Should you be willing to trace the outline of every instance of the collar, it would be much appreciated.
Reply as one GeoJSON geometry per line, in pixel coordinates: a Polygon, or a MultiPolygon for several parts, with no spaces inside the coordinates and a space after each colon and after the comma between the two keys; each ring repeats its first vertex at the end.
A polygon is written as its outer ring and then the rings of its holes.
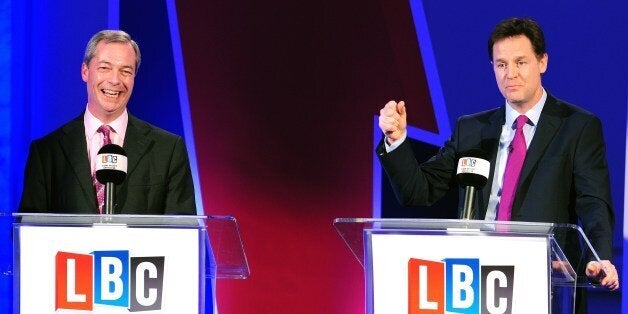
{"type": "MultiPolygon", "coordinates": [[[[532,108],[525,113],[529,120],[528,123],[535,127],[537,125],[540,118],[541,113],[543,109],[547,98],[547,94],[544,88],[543,91],[542,96],[539,100],[532,108]]],[[[516,119],[520,114],[515,110],[506,101],[505,110],[505,125],[509,126],[513,125],[516,119]]]]}
{"type": "MultiPolygon", "coordinates": [[[[86,135],[88,139],[91,139],[96,133],[98,129],[103,123],[92,114],[87,106],[85,111],[84,118],[84,122],[86,135]]],[[[129,119],[128,110],[125,108],[124,112],[117,118],[115,120],[108,124],[113,130],[120,138],[124,139],[129,119]]]]}

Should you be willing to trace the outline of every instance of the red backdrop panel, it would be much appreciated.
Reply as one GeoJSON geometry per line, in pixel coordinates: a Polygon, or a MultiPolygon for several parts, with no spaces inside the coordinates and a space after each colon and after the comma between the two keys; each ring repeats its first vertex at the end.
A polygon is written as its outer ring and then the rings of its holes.
{"type": "MultiPolygon", "coordinates": [[[[385,17],[378,2],[361,0],[310,2],[280,0],[272,3],[260,1],[228,1],[179,4],[178,15],[204,205],[207,214],[229,214],[238,218],[252,274],[248,280],[221,280],[217,286],[219,313],[339,313],[364,313],[364,272],[332,227],[332,220],[337,217],[370,217],[372,188],[372,120],[391,95],[405,96],[404,86],[412,86],[413,93],[428,94],[419,86],[403,83],[406,70],[398,71],[398,61],[389,37],[385,17]]],[[[428,129],[435,125],[431,106],[426,102],[422,119],[428,129]]],[[[406,34],[410,42],[417,40],[411,28],[406,34]]]]}

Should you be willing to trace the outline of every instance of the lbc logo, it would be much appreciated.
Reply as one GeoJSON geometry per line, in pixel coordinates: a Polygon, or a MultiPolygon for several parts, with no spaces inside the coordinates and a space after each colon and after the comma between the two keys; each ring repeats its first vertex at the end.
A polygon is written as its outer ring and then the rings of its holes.
{"type": "Polygon", "coordinates": [[[441,313],[449,312],[470,314],[485,313],[495,314],[500,313],[512,313],[512,303],[514,276],[514,266],[480,266],[479,259],[467,258],[446,258],[443,262],[415,259],[409,259],[408,264],[408,314],[441,313]]]}
{"type": "Polygon", "coordinates": [[[55,269],[56,273],[56,309],[93,310],[93,304],[99,304],[127,308],[132,312],[154,310],[161,310],[165,256],[149,257],[129,257],[129,251],[121,250],[119,251],[96,251],[89,254],[81,254],[65,252],[57,252],[55,269]]]}
{"type": "Polygon", "coordinates": [[[101,156],[101,161],[103,164],[110,163],[117,163],[118,161],[118,157],[117,155],[113,155],[109,154],[110,155],[105,154],[101,156]]]}
{"type": "Polygon", "coordinates": [[[477,160],[473,158],[463,158],[462,161],[462,167],[475,167],[476,163],[477,160]]]}

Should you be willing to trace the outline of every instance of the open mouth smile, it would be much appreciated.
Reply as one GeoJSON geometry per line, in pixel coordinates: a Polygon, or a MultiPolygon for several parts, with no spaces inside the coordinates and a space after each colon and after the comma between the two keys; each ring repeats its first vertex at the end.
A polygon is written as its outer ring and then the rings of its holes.
{"type": "Polygon", "coordinates": [[[114,98],[118,97],[121,93],[121,91],[116,91],[108,89],[101,89],[102,94],[106,96],[107,97],[114,98]]]}

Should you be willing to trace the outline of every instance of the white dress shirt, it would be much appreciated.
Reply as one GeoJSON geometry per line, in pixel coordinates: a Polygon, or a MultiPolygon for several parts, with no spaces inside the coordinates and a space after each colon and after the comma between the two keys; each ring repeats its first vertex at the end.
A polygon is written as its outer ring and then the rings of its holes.
{"type": "MultiPolygon", "coordinates": [[[[93,176],[96,164],[96,157],[100,149],[103,145],[104,134],[100,132],[97,132],[98,128],[104,124],[99,120],[86,108],[84,116],[84,123],[88,157],[90,162],[91,172],[93,176]]],[[[108,124],[113,130],[110,134],[111,143],[122,147],[124,143],[124,139],[128,123],[128,113],[126,108],[123,113],[117,118],[115,120],[108,124]]]]}
{"type": "MultiPolygon", "coordinates": [[[[508,156],[510,150],[508,149],[515,135],[515,120],[521,114],[513,109],[511,105],[506,102],[505,109],[505,123],[502,127],[496,161],[490,195],[486,212],[485,220],[495,220],[500,200],[504,174],[508,156]]],[[[525,114],[530,121],[524,126],[523,131],[526,143],[526,147],[529,147],[535,133],[537,125],[547,97],[547,92],[543,89],[542,98],[529,110],[525,114]]]]}

